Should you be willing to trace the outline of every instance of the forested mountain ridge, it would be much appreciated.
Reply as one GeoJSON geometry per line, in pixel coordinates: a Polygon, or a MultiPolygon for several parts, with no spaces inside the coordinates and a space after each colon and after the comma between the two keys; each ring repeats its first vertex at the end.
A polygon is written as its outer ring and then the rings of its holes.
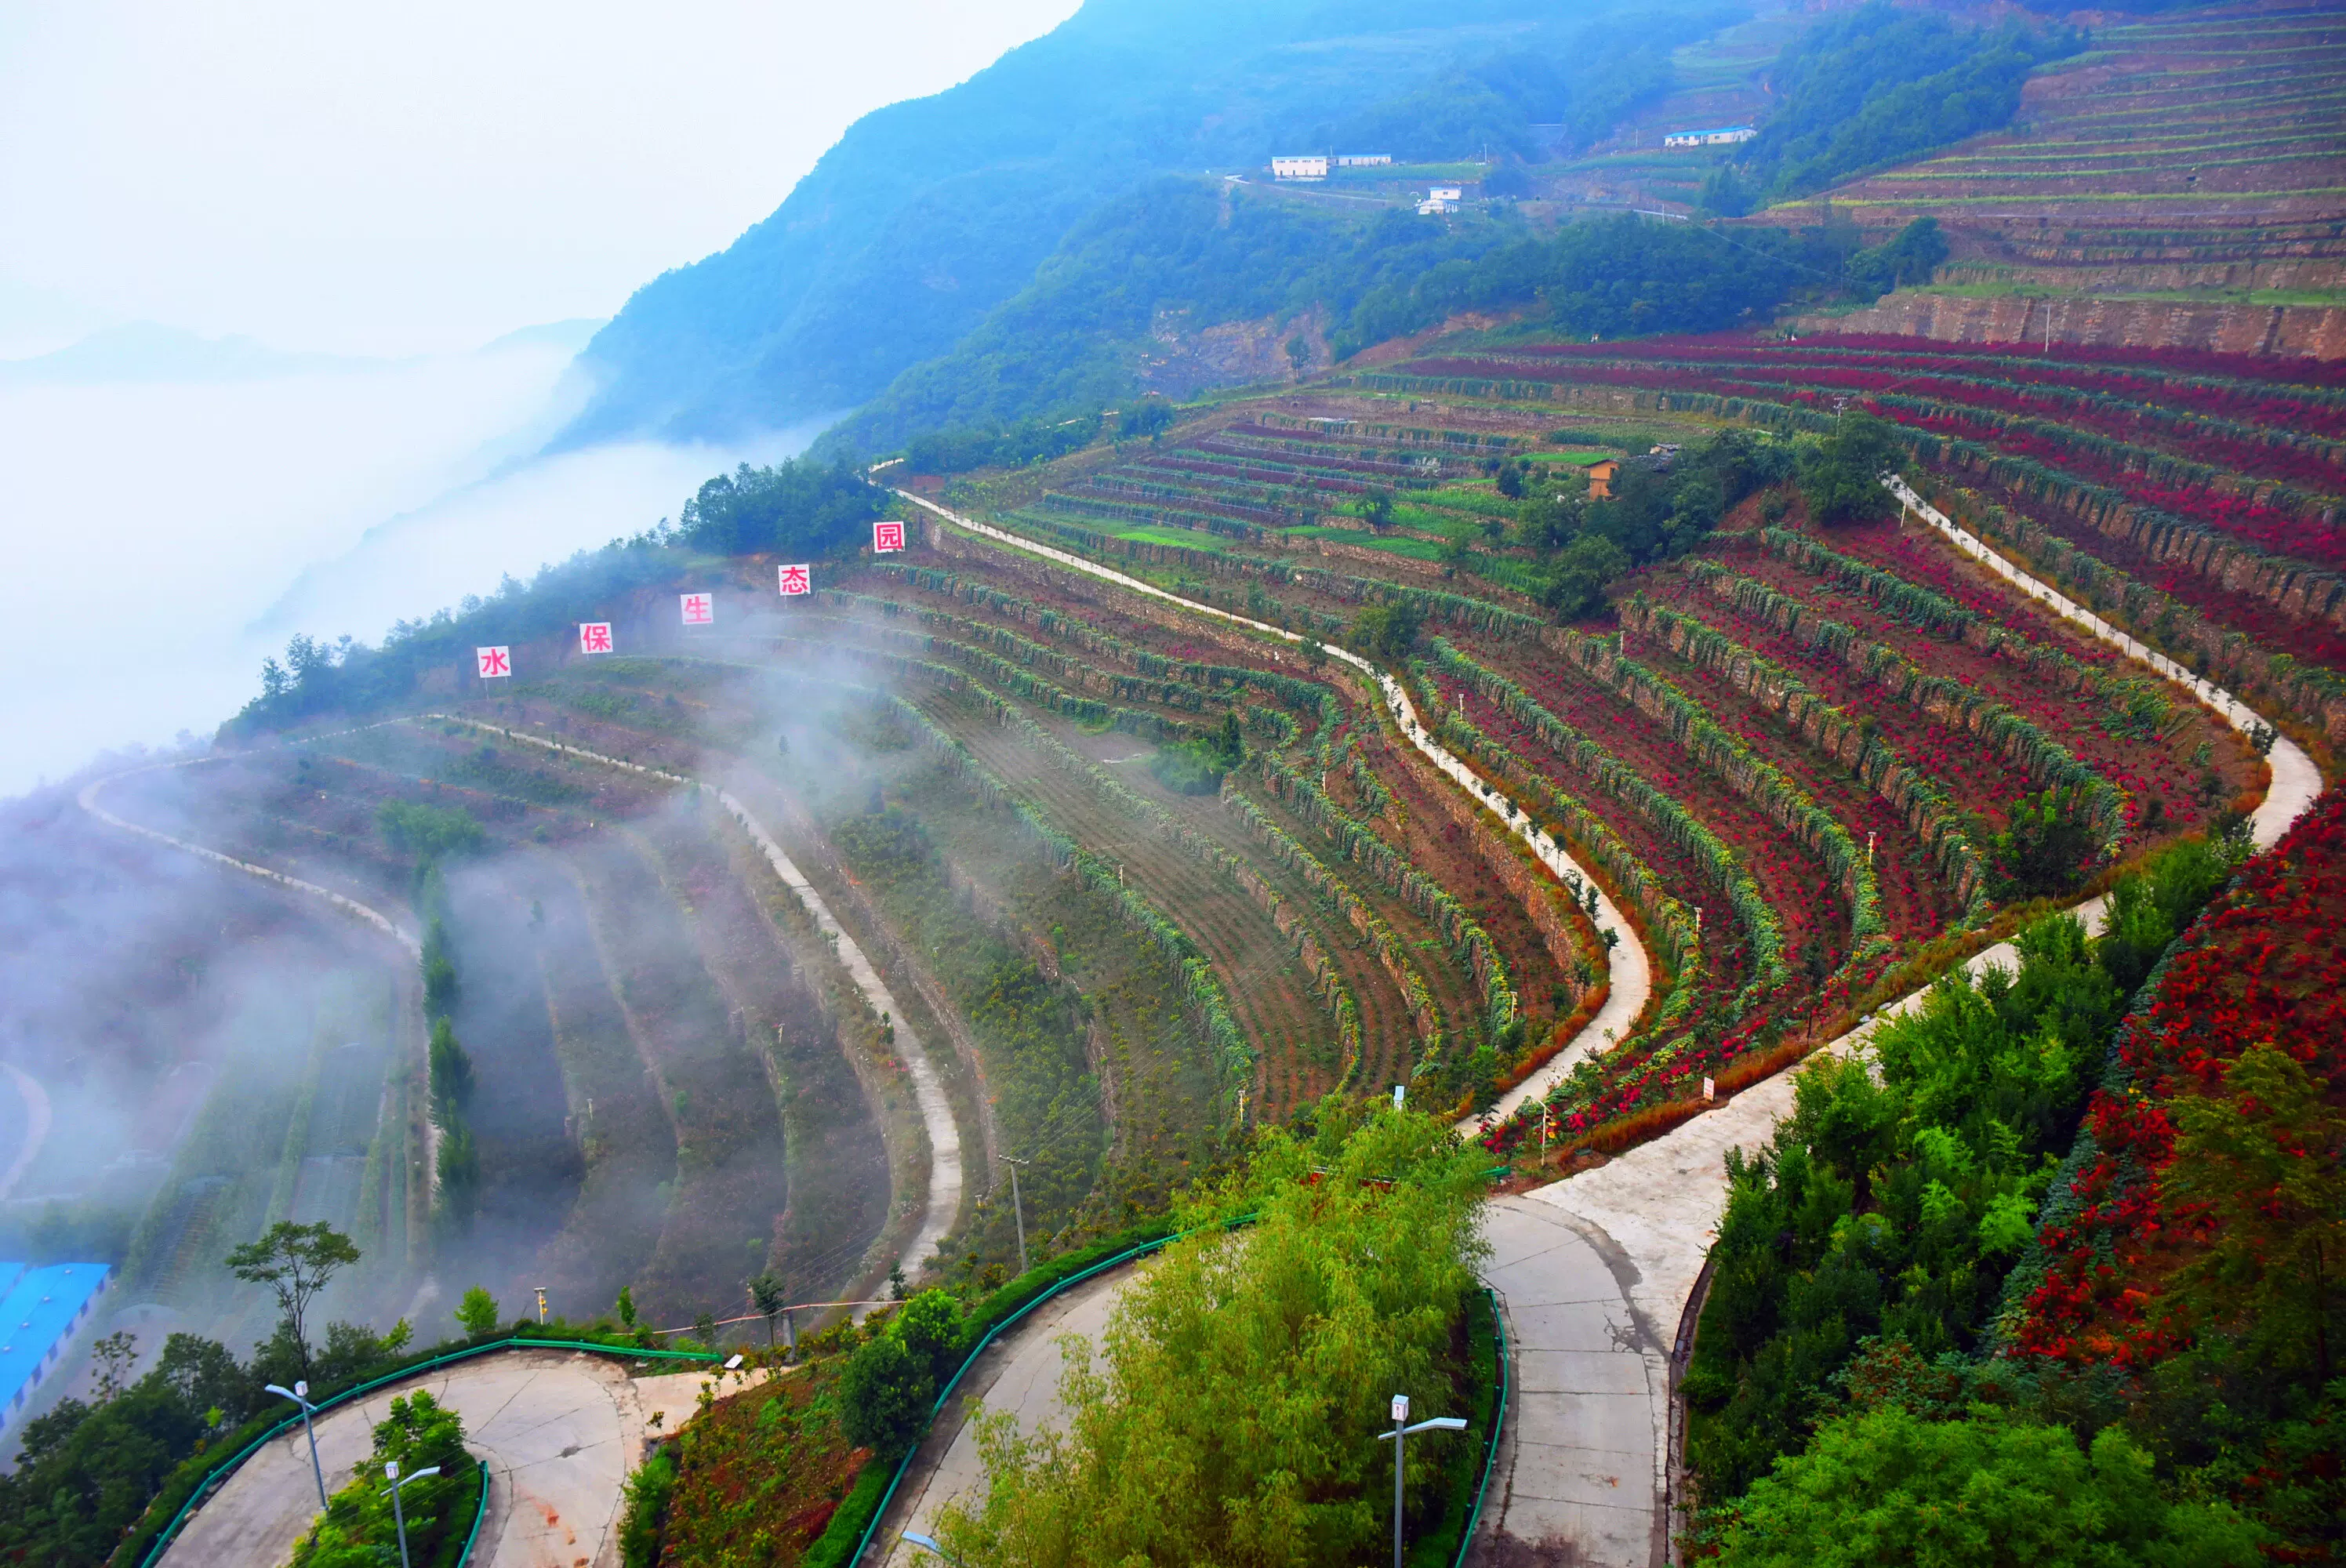
{"type": "Polygon", "coordinates": [[[1400,156],[1455,156],[1519,142],[1535,122],[1584,137],[1602,134],[1629,94],[1658,91],[1668,80],[1661,51],[1739,14],[1718,5],[1641,7],[1636,28],[1605,26],[1621,7],[1606,2],[1567,14],[1547,0],[1476,0],[1436,9],[1421,0],[1378,0],[1341,6],[1308,0],[1168,5],[1154,0],[1094,0],[1066,24],[944,93],[878,110],[856,123],[772,214],[725,250],[647,284],[590,345],[584,361],[601,390],[562,440],[574,445],[638,431],[682,438],[779,425],[863,402],[906,368],[944,352],[1022,288],[1073,228],[1105,203],[1166,172],[1260,166],[1273,151],[1415,127],[1400,156]],[[1429,94],[1442,101],[1441,117],[1423,114],[1429,94]]]}

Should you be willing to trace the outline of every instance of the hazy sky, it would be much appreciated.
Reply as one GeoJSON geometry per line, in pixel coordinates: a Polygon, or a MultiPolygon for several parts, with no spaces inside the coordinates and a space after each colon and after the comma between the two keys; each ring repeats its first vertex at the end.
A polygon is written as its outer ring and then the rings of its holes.
{"type": "Polygon", "coordinates": [[[0,687],[0,795],[73,772],[102,749],[209,733],[255,692],[259,662],[294,632],[378,641],[386,627],[672,514],[711,473],[795,451],[812,432],[777,433],[737,451],[627,443],[549,462],[524,462],[580,395],[555,343],[472,351],[522,326],[612,314],[641,282],[720,248],[770,211],[847,125],[872,107],[944,88],[1072,14],[1076,0],[883,0],[615,6],[592,0],[413,0],[395,8],[265,0],[0,0],[0,360],[42,354],[99,328],[140,321],[300,351],[390,357],[252,377],[191,372],[112,382],[0,373],[0,617],[26,665],[0,687]]]}
{"type": "Polygon", "coordinates": [[[857,0],[854,5],[688,0],[618,5],[597,0],[410,0],[401,5],[319,5],[316,0],[0,0],[0,353],[33,351],[114,320],[151,319],[211,334],[249,333],[280,347],[395,354],[463,349],[527,323],[611,314],[641,281],[719,248],[770,209],[849,123],[873,107],[945,87],[1074,12],[1074,0],[857,0]]]}

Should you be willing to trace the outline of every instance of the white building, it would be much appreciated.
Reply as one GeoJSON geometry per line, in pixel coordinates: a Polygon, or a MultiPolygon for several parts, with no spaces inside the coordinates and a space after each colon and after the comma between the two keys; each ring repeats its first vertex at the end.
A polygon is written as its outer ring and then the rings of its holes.
{"type": "Polygon", "coordinates": [[[1348,155],[1336,155],[1335,163],[1338,168],[1361,168],[1390,166],[1393,161],[1391,154],[1352,154],[1348,155]]]}
{"type": "Polygon", "coordinates": [[[1704,130],[1690,130],[1668,133],[1663,139],[1665,148],[1691,148],[1747,142],[1756,137],[1757,130],[1749,125],[1704,130]]]}
{"type": "Polygon", "coordinates": [[[1275,180],[1320,180],[1327,178],[1331,161],[1326,154],[1291,157],[1274,157],[1270,163],[1275,180]]]}
{"type": "Polygon", "coordinates": [[[1458,187],[1433,187],[1428,193],[1428,199],[1444,201],[1454,204],[1463,200],[1463,188],[1458,187]]]}

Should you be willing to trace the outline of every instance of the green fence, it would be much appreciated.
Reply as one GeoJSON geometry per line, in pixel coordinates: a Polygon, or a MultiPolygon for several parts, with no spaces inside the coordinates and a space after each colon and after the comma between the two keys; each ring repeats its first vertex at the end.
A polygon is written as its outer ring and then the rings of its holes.
{"type": "Polygon", "coordinates": [[[479,1463],[480,1492],[474,1518],[464,1549],[457,1562],[456,1568],[468,1568],[476,1543],[489,1508],[489,1476],[487,1462],[482,1460],[479,1463]]]}
{"type": "MultiPolygon", "coordinates": [[[[315,1413],[322,1414],[392,1383],[477,1357],[513,1349],[569,1349],[625,1357],[633,1359],[658,1359],[709,1362],[722,1359],[712,1352],[665,1350],[581,1341],[515,1337],[425,1358],[352,1387],[313,1407],[315,1413]]],[[[139,1568],[154,1568],[191,1513],[265,1445],[299,1425],[303,1418],[297,1412],[277,1423],[205,1474],[139,1560],[139,1568]]]]}

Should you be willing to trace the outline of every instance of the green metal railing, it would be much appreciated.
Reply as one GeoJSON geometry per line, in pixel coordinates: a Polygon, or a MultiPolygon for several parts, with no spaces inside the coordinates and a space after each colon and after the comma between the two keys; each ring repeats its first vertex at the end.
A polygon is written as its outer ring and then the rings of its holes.
{"type": "Polygon", "coordinates": [[[1453,1568],[1463,1568],[1474,1543],[1501,1438],[1504,1431],[1511,1385],[1504,1313],[1496,1291],[1486,1285],[1484,1288],[1493,1317],[1497,1379],[1497,1399],[1489,1431],[1486,1437],[1483,1468],[1473,1507],[1454,1559],[1453,1568]]]}
{"type": "MultiPolygon", "coordinates": [[[[515,1337],[424,1359],[355,1385],[312,1408],[320,1415],[390,1384],[479,1356],[516,1349],[569,1349],[624,1357],[632,1359],[659,1359],[710,1362],[722,1359],[713,1352],[654,1349],[587,1342],[515,1337]]],[[[140,1560],[139,1568],[153,1568],[176,1537],[189,1515],[260,1449],[301,1423],[302,1417],[298,1413],[277,1423],[209,1473],[197,1486],[140,1560]]]]}
{"type": "Polygon", "coordinates": [[[471,1562],[473,1552],[489,1509],[489,1489],[490,1478],[486,1461],[479,1461],[479,1472],[480,1485],[479,1500],[474,1521],[455,1568],[466,1568],[471,1562]]]}

